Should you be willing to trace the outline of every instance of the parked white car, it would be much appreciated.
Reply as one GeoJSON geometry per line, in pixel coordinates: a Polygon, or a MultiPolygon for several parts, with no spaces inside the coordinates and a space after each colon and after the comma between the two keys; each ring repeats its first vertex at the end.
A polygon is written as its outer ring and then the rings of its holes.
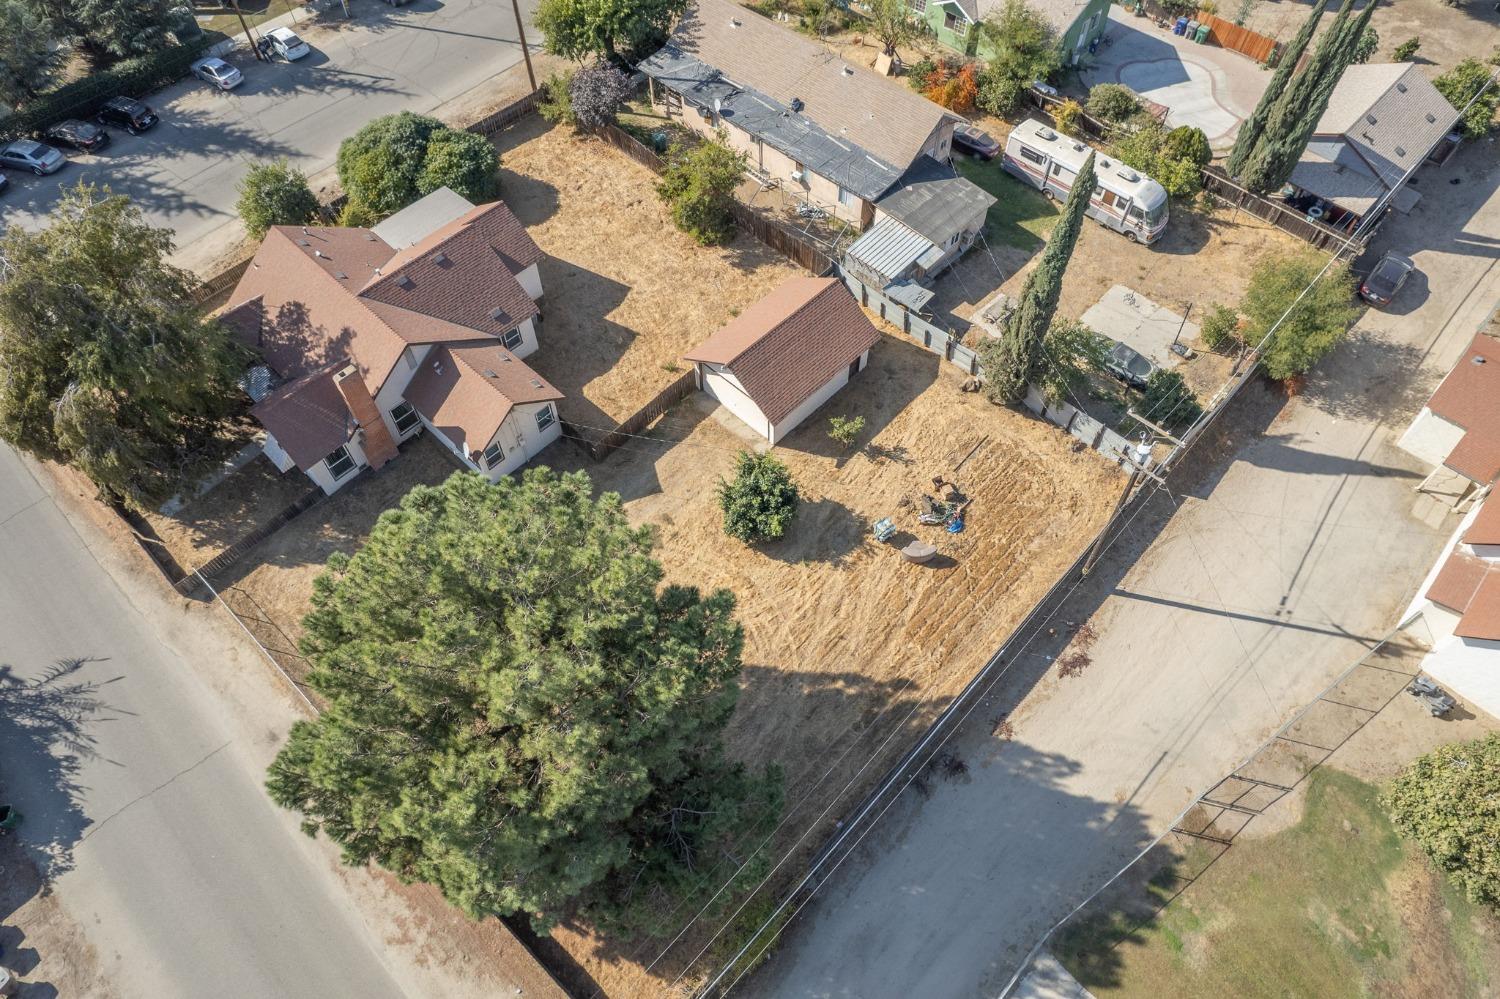
{"type": "Polygon", "coordinates": [[[299,59],[309,54],[312,49],[290,29],[286,27],[278,27],[267,33],[265,37],[269,40],[272,52],[290,61],[299,59]]]}
{"type": "Polygon", "coordinates": [[[243,74],[235,67],[218,57],[209,57],[193,63],[190,68],[195,76],[223,90],[230,90],[243,82],[243,74]]]}
{"type": "Polygon", "coordinates": [[[22,139],[12,142],[0,149],[0,165],[8,168],[28,170],[39,176],[53,173],[65,166],[68,160],[60,151],[50,146],[31,140],[22,139]]]}

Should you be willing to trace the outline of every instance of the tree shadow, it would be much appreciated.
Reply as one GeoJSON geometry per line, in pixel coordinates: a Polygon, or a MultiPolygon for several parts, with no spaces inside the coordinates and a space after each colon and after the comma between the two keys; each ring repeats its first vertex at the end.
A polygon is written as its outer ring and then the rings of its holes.
{"type": "Polygon", "coordinates": [[[1326,360],[1309,374],[1302,391],[1304,401],[1335,418],[1366,422],[1389,422],[1402,425],[1422,407],[1440,379],[1440,375],[1422,368],[1424,350],[1411,344],[1393,341],[1373,330],[1357,326],[1326,360]]]}
{"type": "Polygon", "coordinates": [[[751,546],[754,550],[775,561],[795,565],[821,562],[837,567],[843,566],[848,556],[863,545],[869,537],[870,525],[842,504],[824,497],[812,500],[804,498],[786,535],[781,539],[751,546]]]}

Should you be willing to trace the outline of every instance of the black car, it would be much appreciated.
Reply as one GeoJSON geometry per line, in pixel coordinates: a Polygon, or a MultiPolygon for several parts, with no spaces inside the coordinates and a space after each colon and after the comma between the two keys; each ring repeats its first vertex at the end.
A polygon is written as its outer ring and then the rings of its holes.
{"type": "Polygon", "coordinates": [[[76,119],[69,119],[49,128],[46,133],[47,140],[53,144],[91,153],[96,152],[109,144],[109,134],[97,125],[76,119]]]}
{"type": "Polygon", "coordinates": [[[1360,296],[1377,307],[1383,307],[1389,305],[1415,268],[1414,262],[1404,255],[1391,251],[1382,257],[1359,287],[1360,296]]]}
{"type": "Polygon", "coordinates": [[[1001,150],[1000,142],[986,132],[972,125],[963,124],[954,128],[953,145],[956,150],[986,161],[993,159],[1001,150]]]}
{"type": "Polygon", "coordinates": [[[132,135],[138,134],[154,126],[159,120],[156,114],[145,103],[126,97],[114,97],[107,100],[96,116],[97,123],[101,125],[115,125],[123,128],[132,135]]]}

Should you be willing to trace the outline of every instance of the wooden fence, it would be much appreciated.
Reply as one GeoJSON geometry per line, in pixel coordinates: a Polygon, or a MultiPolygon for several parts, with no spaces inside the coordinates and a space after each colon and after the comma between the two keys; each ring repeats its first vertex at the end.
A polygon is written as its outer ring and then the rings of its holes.
{"type": "MultiPolygon", "coordinates": [[[[1210,193],[1307,242],[1318,249],[1325,249],[1337,244],[1341,247],[1349,238],[1349,233],[1310,219],[1304,214],[1281,203],[1261,197],[1236,184],[1214,166],[1203,170],[1203,185],[1210,193]]],[[[1379,221],[1349,247],[1356,252],[1364,246],[1379,227],[1379,221]]]]}
{"type": "Polygon", "coordinates": [[[697,388],[695,372],[691,369],[685,372],[634,413],[597,439],[591,439],[575,426],[564,422],[564,432],[573,437],[586,448],[593,459],[602,460],[633,436],[638,435],[673,406],[697,388]]]}
{"type": "Polygon", "coordinates": [[[221,572],[233,565],[254,547],[269,537],[299,515],[323,499],[325,495],[320,487],[314,486],[265,524],[246,534],[218,555],[179,581],[176,587],[180,592],[187,593],[198,583],[198,575],[211,576],[221,572]]]}
{"type": "MultiPolygon", "coordinates": [[[[735,201],[730,207],[737,224],[769,247],[816,275],[828,274],[833,267],[834,261],[817,246],[742,203],[735,201]]],[[[628,133],[614,126],[607,126],[594,133],[607,143],[658,174],[664,169],[665,164],[661,156],[628,133]]]]}
{"type": "Polygon", "coordinates": [[[250,265],[252,259],[248,258],[205,280],[194,292],[193,297],[195,304],[202,305],[221,295],[226,294],[233,289],[250,265]]]}
{"type": "Polygon", "coordinates": [[[535,110],[541,96],[541,90],[528,93],[510,104],[502,107],[484,118],[468,126],[466,131],[488,137],[510,125],[535,110]]]}
{"type": "Polygon", "coordinates": [[[1213,15],[1201,11],[1194,17],[1202,24],[1206,23],[1209,27],[1209,40],[1221,47],[1239,52],[1261,64],[1268,63],[1277,47],[1277,42],[1271,38],[1213,15]]]}

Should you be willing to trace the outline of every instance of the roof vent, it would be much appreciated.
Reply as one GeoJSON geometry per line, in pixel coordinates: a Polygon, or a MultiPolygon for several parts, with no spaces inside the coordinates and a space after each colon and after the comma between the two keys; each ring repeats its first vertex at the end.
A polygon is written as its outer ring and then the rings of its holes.
{"type": "Polygon", "coordinates": [[[853,76],[855,72],[852,67],[847,65],[843,65],[841,71],[843,76],[853,76]]]}
{"type": "Polygon", "coordinates": [[[1378,123],[1378,120],[1375,115],[1371,114],[1367,114],[1366,119],[1369,124],[1373,125],[1378,123]]]}
{"type": "Polygon", "coordinates": [[[315,249],[315,257],[320,258],[325,258],[320,249],[315,249]]]}
{"type": "Polygon", "coordinates": [[[301,229],[301,233],[305,236],[310,235],[307,227],[302,225],[301,229]]]}
{"type": "Polygon", "coordinates": [[[503,352],[501,356],[503,363],[510,363],[514,360],[511,354],[507,352],[503,352]]]}
{"type": "Polygon", "coordinates": [[[306,240],[298,240],[297,242],[299,246],[305,247],[309,247],[310,243],[306,240]]]}
{"type": "Polygon", "coordinates": [[[449,264],[449,259],[444,252],[440,251],[434,255],[433,260],[434,263],[441,266],[449,264]]]}
{"type": "Polygon", "coordinates": [[[805,106],[803,101],[797,97],[793,97],[790,102],[791,110],[795,112],[801,112],[805,106]]]}
{"type": "Polygon", "coordinates": [[[394,282],[397,286],[406,289],[412,287],[412,283],[409,277],[404,274],[400,274],[395,277],[394,282]]]}
{"type": "Polygon", "coordinates": [[[1435,115],[1429,112],[1425,116],[1428,123],[1436,123],[1437,119],[1436,119],[1435,115]]]}
{"type": "Polygon", "coordinates": [[[499,377],[497,373],[492,369],[486,368],[483,372],[484,376],[488,378],[494,379],[499,377]]]}
{"type": "Polygon", "coordinates": [[[335,271],[335,275],[337,279],[343,280],[347,280],[347,274],[341,271],[335,271]]]}
{"type": "Polygon", "coordinates": [[[535,378],[530,379],[530,384],[534,387],[539,389],[543,387],[541,381],[535,378]]]}
{"type": "Polygon", "coordinates": [[[366,241],[374,242],[377,238],[373,232],[367,232],[365,236],[366,241]]]}
{"type": "Polygon", "coordinates": [[[729,26],[732,28],[737,28],[741,26],[742,22],[738,18],[731,17],[729,20],[729,26]]]}
{"type": "Polygon", "coordinates": [[[508,315],[503,307],[497,306],[491,310],[489,314],[491,319],[497,321],[504,321],[508,319],[508,315]]]}
{"type": "Polygon", "coordinates": [[[1399,157],[1404,157],[1406,154],[1406,150],[1400,146],[1396,146],[1394,150],[1396,155],[1399,157]]]}
{"type": "Polygon", "coordinates": [[[1398,82],[1396,85],[1396,89],[1400,92],[1404,93],[1408,91],[1407,87],[1404,83],[1398,82]]]}
{"type": "Polygon", "coordinates": [[[1472,359],[1471,363],[1478,365],[1484,365],[1488,360],[1482,355],[1476,354],[1472,359]]]}

